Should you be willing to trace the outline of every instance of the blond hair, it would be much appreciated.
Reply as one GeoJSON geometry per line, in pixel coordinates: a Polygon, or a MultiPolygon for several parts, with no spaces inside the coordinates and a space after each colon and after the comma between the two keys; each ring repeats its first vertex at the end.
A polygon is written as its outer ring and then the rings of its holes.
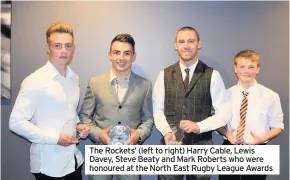
{"type": "Polygon", "coordinates": [[[61,33],[67,33],[71,35],[73,37],[74,37],[73,32],[72,26],[68,24],[61,22],[57,22],[50,24],[50,25],[47,30],[46,33],[46,37],[47,43],[49,43],[49,39],[52,33],[56,33],[54,32],[61,33]]]}
{"type": "Polygon", "coordinates": [[[237,65],[237,59],[240,58],[244,58],[250,60],[252,62],[256,62],[259,67],[260,63],[260,57],[258,53],[252,50],[246,49],[248,50],[243,50],[236,54],[234,58],[234,64],[237,65]]]}

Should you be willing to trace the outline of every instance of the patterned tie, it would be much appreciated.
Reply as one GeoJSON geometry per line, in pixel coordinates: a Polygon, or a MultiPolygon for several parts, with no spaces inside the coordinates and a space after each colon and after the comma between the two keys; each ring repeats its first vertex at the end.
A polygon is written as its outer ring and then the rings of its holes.
{"type": "Polygon", "coordinates": [[[186,77],[184,81],[184,88],[187,89],[189,84],[189,73],[190,69],[186,68],[188,69],[185,69],[186,75],[186,77]]]}
{"type": "Polygon", "coordinates": [[[248,96],[248,92],[243,92],[243,99],[241,104],[240,113],[240,120],[239,125],[237,131],[236,139],[239,141],[242,140],[244,134],[245,128],[245,124],[246,124],[245,122],[247,110],[248,105],[248,101],[247,96],[248,96]]]}
{"type": "Polygon", "coordinates": [[[114,86],[116,91],[117,97],[119,97],[119,83],[117,79],[115,77],[112,81],[112,85],[114,86]]]}

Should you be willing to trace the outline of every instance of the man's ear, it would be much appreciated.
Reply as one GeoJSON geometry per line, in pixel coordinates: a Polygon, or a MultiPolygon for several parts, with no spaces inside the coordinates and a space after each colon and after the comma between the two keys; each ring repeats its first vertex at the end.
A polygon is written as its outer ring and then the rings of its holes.
{"type": "Polygon", "coordinates": [[[234,73],[237,74],[237,65],[234,65],[234,73]]]}
{"type": "Polygon", "coordinates": [[[111,55],[109,51],[108,53],[108,57],[111,62],[111,55]]]}
{"type": "Polygon", "coordinates": [[[46,53],[49,54],[50,53],[49,46],[47,42],[45,43],[46,53]]]}
{"type": "Polygon", "coordinates": [[[201,49],[202,47],[202,41],[200,39],[198,42],[198,49],[201,49]]]}
{"type": "Polygon", "coordinates": [[[174,48],[177,52],[177,45],[175,40],[174,43],[174,48]]]}
{"type": "Polygon", "coordinates": [[[73,44],[73,54],[75,51],[76,47],[74,43],[73,44]]]}
{"type": "Polygon", "coordinates": [[[257,71],[256,75],[258,75],[260,72],[260,65],[257,66],[257,71]]]}
{"type": "Polygon", "coordinates": [[[133,55],[132,63],[133,62],[136,60],[136,51],[133,55]]]}
{"type": "Polygon", "coordinates": [[[50,60],[50,54],[51,54],[49,46],[50,45],[46,42],[45,44],[46,52],[49,57],[50,60]]]}

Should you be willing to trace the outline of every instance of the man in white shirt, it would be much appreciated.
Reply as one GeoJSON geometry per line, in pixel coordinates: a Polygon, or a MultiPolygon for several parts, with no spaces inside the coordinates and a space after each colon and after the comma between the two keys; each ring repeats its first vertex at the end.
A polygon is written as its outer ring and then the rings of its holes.
{"type": "Polygon", "coordinates": [[[50,25],[46,33],[46,49],[49,59],[46,64],[23,80],[20,91],[18,95],[10,117],[9,126],[11,130],[32,142],[30,151],[31,171],[37,180],[50,180],[54,179],[77,180],[82,180],[81,170],[83,162],[83,158],[80,151],[76,148],[79,139],[75,137],[78,132],[81,138],[87,138],[89,131],[89,126],[80,123],[77,114],[77,108],[79,100],[79,79],[76,73],[68,66],[73,58],[73,54],[75,49],[72,26],[61,22],[57,22],[50,25]]]}
{"type": "MultiPolygon", "coordinates": [[[[201,133],[219,128],[219,132],[227,138],[223,144],[228,145],[249,144],[253,145],[258,144],[265,144],[270,140],[278,136],[284,128],[283,119],[283,115],[279,95],[270,89],[262,85],[257,83],[256,78],[260,70],[260,57],[254,50],[242,50],[234,57],[234,69],[238,79],[238,84],[232,87],[226,91],[223,104],[222,102],[219,106],[220,111],[213,116],[199,123],[195,124],[186,131],[188,132],[201,133]],[[223,129],[224,124],[228,125],[223,129]]],[[[220,175],[219,180],[238,180],[242,179],[249,180],[265,180],[267,175],[220,175]]]]}
{"type": "MultiPolygon", "coordinates": [[[[226,90],[225,89],[223,81],[218,71],[212,69],[198,59],[198,52],[201,47],[201,41],[197,31],[193,27],[186,26],[177,31],[174,46],[179,55],[179,61],[175,64],[161,71],[158,76],[153,91],[153,104],[154,118],[156,127],[164,137],[161,143],[164,144],[175,144],[198,145],[212,145],[212,137],[211,132],[208,132],[197,135],[192,133],[183,133],[180,128],[181,124],[185,128],[189,126],[196,120],[201,120],[211,116],[212,110],[221,99],[220,93],[226,90]]],[[[172,179],[177,180],[183,180],[183,175],[162,175],[157,177],[160,180],[168,180],[172,179]]],[[[188,179],[209,180],[211,176],[207,175],[189,175],[185,177],[188,179]]]]}

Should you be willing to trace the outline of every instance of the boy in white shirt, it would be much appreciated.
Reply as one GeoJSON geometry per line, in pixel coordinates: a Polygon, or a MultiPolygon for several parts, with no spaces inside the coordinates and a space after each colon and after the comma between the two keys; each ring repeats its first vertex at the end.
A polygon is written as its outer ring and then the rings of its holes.
{"type": "MultiPolygon", "coordinates": [[[[253,144],[265,144],[270,140],[278,136],[284,128],[283,119],[283,115],[279,95],[270,89],[262,85],[257,83],[256,78],[260,70],[260,57],[254,50],[242,50],[234,57],[234,69],[238,79],[238,83],[226,91],[224,97],[224,103],[218,107],[216,115],[210,117],[205,120],[198,123],[192,123],[191,126],[185,126],[182,121],[180,124],[180,128],[187,132],[201,133],[220,128],[218,131],[228,139],[224,141],[223,145],[253,144]]],[[[219,180],[238,180],[242,179],[251,180],[265,180],[267,175],[220,175],[219,180]]]]}

